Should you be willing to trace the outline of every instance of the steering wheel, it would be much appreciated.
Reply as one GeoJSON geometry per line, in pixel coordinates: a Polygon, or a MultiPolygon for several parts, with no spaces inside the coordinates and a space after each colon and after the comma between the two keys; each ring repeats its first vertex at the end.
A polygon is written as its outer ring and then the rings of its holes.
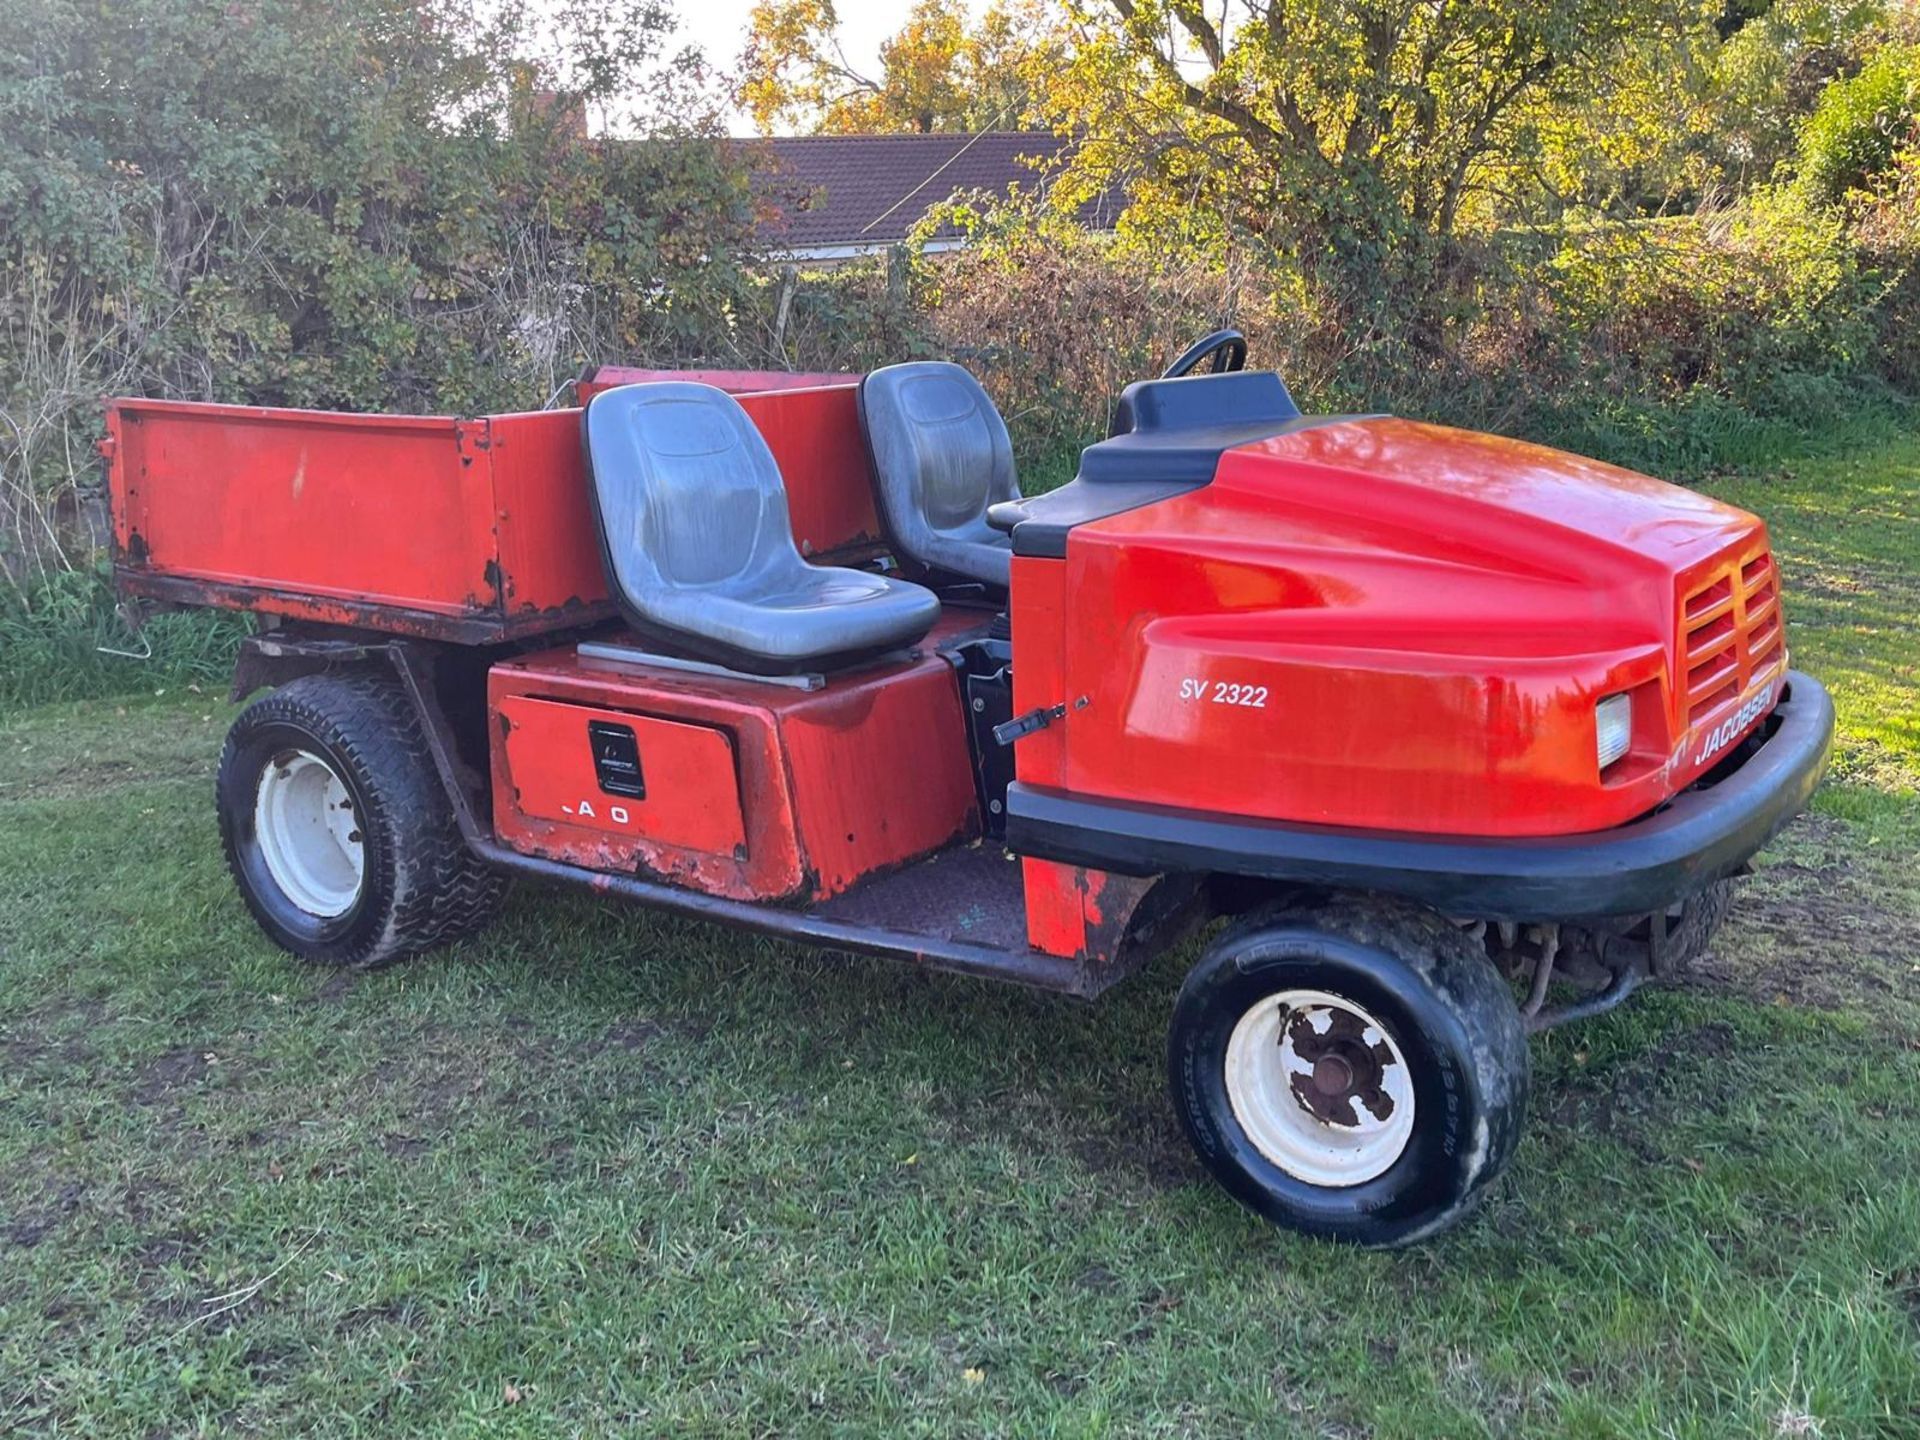
{"type": "Polygon", "coordinates": [[[1236,329],[1224,328],[1206,335],[1186,349],[1162,374],[1161,379],[1179,378],[1195,371],[1202,361],[1213,358],[1209,373],[1223,373],[1243,370],[1249,350],[1244,335],[1236,329]]]}

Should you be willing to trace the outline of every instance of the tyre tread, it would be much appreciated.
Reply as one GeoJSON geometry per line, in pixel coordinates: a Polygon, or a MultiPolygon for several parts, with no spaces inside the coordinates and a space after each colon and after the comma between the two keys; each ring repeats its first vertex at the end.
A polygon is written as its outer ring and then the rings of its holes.
{"type": "MultiPolygon", "coordinates": [[[[302,676],[257,701],[236,720],[223,749],[218,790],[224,795],[237,778],[228,773],[249,730],[288,719],[314,728],[365,778],[372,821],[387,826],[392,839],[393,892],[383,926],[342,953],[333,963],[367,969],[383,967],[451,943],[487,925],[507,889],[506,877],[475,858],[460,832],[417,714],[397,682],[376,672],[360,670],[302,676]]],[[[229,866],[240,879],[233,827],[222,814],[222,833],[229,866]]]]}
{"type": "Polygon", "coordinates": [[[1259,937],[1275,930],[1298,929],[1329,933],[1386,952],[1421,977],[1434,996],[1451,1009],[1471,1044],[1475,1082],[1486,1101],[1487,1134],[1472,1175],[1453,1202],[1418,1225],[1389,1233],[1351,1234],[1344,1237],[1382,1249],[1412,1244],[1452,1227],[1477,1208],[1512,1157],[1523,1127],[1529,1081],[1527,1041],[1512,991],[1476,941],[1445,916],[1397,897],[1358,892],[1344,892],[1321,897],[1296,897],[1251,911],[1225,927],[1190,973],[1176,1005],[1176,1017],[1193,1012],[1216,984],[1223,968],[1238,965],[1238,957],[1259,937]]]}

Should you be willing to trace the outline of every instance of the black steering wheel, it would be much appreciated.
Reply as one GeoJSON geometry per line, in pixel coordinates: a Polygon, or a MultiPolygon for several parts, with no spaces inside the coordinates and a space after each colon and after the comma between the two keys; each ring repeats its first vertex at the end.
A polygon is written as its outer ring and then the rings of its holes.
{"type": "Polygon", "coordinates": [[[1195,371],[1202,361],[1213,358],[1209,373],[1223,373],[1243,370],[1249,350],[1244,335],[1236,329],[1224,328],[1208,334],[1186,349],[1162,374],[1161,379],[1179,378],[1195,371]]]}

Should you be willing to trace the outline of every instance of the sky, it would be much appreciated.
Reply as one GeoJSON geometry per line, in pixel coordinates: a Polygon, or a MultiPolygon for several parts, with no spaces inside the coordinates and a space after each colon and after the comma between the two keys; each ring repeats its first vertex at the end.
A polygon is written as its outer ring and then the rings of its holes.
{"type": "MultiPolygon", "coordinates": [[[[674,7],[680,18],[678,41],[699,46],[715,70],[730,70],[743,49],[749,13],[755,0],[674,0],[674,7]]],[[[836,0],[842,46],[852,66],[864,74],[877,71],[879,44],[903,23],[909,6],[906,0],[883,3],[879,0],[836,0]]],[[[729,131],[744,135],[754,133],[750,120],[736,112],[729,115],[729,131]]]]}

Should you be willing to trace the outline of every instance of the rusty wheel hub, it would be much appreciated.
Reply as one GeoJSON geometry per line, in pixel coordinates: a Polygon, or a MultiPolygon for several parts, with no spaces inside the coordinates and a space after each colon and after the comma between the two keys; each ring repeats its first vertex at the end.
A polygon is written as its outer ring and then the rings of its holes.
{"type": "Polygon", "coordinates": [[[1361,1005],[1331,993],[1301,989],[1281,992],[1255,1003],[1241,1018],[1229,1041],[1226,1059],[1227,1096],[1245,1133],[1268,1159],[1298,1179],[1324,1186],[1359,1185],[1387,1171],[1403,1154],[1412,1132],[1414,1109],[1411,1072],[1389,1031],[1361,1005]]]}
{"type": "Polygon", "coordinates": [[[1300,1103],[1330,1125],[1354,1125],[1360,1123],[1361,1111],[1383,1122],[1392,1114],[1394,1102],[1381,1083],[1394,1057],[1383,1037],[1368,1043],[1365,1024],[1353,1010],[1340,1009],[1329,1012],[1297,1011],[1289,1018],[1285,1034],[1294,1054],[1311,1068],[1305,1072],[1292,1073],[1289,1086],[1300,1103]],[[1314,1028],[1318,1014],[1331,1014],[1324,1031],[1314,1028]]]}

